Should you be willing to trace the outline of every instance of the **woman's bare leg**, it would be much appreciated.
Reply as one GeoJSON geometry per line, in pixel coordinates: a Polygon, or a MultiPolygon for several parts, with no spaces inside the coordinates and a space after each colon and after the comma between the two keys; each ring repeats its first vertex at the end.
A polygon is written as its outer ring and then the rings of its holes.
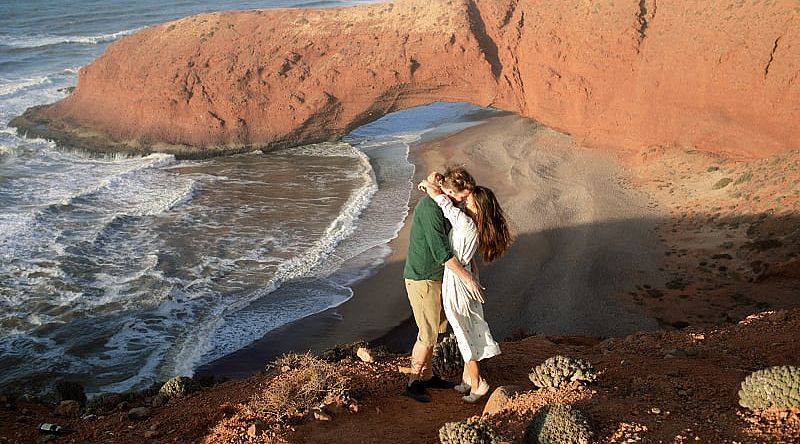
{"type": "Polygon", "coordinates": [[[462,399],[470,403],[475,403],[482,397],[488,393],[490,387],[486,381],[481,378],[480,373],[479,365],[478,361],[468,361],[465,365],[465,371],[470,380],[471,391],[469,395],[462,397],[462,399]]]}
{"type": "Polygon", "coordinates": [[[464,369],[464,373],[467,377],[470,384],[473,390],[479,386],[481,378],[480,375],[480,371],[478,361],[471,360],[465,363],[464,369]]]}

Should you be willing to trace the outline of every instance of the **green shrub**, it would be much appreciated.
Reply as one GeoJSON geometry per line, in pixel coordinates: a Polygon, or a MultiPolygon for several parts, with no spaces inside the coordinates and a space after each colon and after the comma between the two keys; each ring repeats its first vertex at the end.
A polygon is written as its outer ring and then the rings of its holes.
{"type": "Polygon", "coordinates": [[[201,389],[200,385],[190,377],[182,376],[177,376],[164,383],[157,393],[161,395],[170,398],[181,396],[201,389]]]}
{"type": "Polygon", "coordinates": [[[81,384],[75,382],[65,381],[61,381],[56,384],[57,400],[60,401],[72,400],[77,401],[82,405],[86,404],[87,399],[84,388],[81,384]]]}
{"type": "Polygon", "coordinates": [[[755,241],[744,244],[741,248],[758,251],[763,251],[776,248],[783,246],[783,244],[780,240],[776,239],[760,239],[755,241]]]}
{"type": "Polygon", "coordinates": [[[581,411],[571,405],[559,404],[542,406],[526,430],[525,444],[587,444],[591,442],[593,434],[586,417],[581,411]]]}
{"type": "Polygon", "coordinates": [[[712,189],[716,190],[724,188],[732,182],[732,179],[728,178],[723,178],[718,181],[713,185],[712,189]]]}
{"type": "Polygon", "coordinates": [[[463,358],[459,350],[455,336],[452,334],[444,338],[434,347],[432,360],[433,364],[433,371],[437,374],[442,375],[446,375],[462,371],[464,363],[463,358]]]}
{"type": "Polygon", "coordinates": [[[93,397],[87,402],[86,409],[86,413],[91,414],[98,414],[104,411],[107,404],[107,394],[100,394],[93,397]]]}
{"type": "Polygon", "coordinates": [[[752,172],[749,172],[749,171],[738,177],[734,183],[734,185],[738,185],[749,181],[752,179],[752,172]]]}
{"type": "Polygon", "coordinates": [[[362,347],[369,348],[369,345],[366,341],[360,340],[349,344],[338,345],[324,351],[320,354],[320,358],[329,362],[337,362],[346,359],[353,359],[357,358],[357,350],[362,347]]]}
{"type": "Polygon", "coordinates": [[[776,366],[753,372],[742,381],[739,393],[739,405],[751,409],[762,409],[773,408],[786,409],[800,406],[800,367],[786,366],[776,366]]]}
{"type": "Polygon", "coordinates": [[[447,423],[439,429],[439,438],[441,444],[492,444],[501,442],[502,439],[498,432],[489,424],[479,419],[477,420],[469,419],[464,421],[447,423]]]}
{"type": "Polygon", "coordinates": [[[595,369],[588,363],[580,359],[557,355],[546,360],[541,364],[534,368],[529,375],[529,379],[538,387],[552,387],[556,388],[568,383],[575,381],[583,383],[594,383],[597,379],[597,375],[595,369]]]}

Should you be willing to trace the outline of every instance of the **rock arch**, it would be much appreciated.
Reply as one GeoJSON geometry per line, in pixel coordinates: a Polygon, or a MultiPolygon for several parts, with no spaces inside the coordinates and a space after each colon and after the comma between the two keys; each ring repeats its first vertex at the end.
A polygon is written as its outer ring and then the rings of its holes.
{"type": "Polygon", "coordinates": [[[768,155],[800,146],[800,81],[800,9],[790,0],[736,6],[712,2],[637,0],[602,0],[567,2],[556,0],[402,0],[390,3],[330,9],[280,9],[202,14],[148,28],[110,45],[104,54],[81,70],[76,91],[57,103],[30,109],[11,123],[22,131],[99,151],[172,152],[180,156],[202,156],[331,140],[392,111],[437,101],[462,101],[516,112],[573,135],[582,144],[629,150],[649,145],[684,145],[748,157],[768,155]]]}

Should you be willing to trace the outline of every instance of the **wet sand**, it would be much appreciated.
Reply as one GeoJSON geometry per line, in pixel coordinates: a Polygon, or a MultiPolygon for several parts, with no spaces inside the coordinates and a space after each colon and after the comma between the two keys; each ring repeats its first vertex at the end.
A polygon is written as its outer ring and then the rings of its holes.
{"type": "MultiPolygon", "coordinates": [[[[494,190],[505,209],[517,240],[505,257],[481,268],[482,280],[487,289],[486,315],[495,337],[501,339],[520,334],[618,336],[659,328],[656,320],[645,315],[642,308],[616,297],[643,281],[659,283],[665,279],[659,270],[665,250],[653,231],[660,218],[643,193],[622,185],[620,167],[613,153],[579,147],[567,136],[515,115],[504,115],[446,137],[426,141],[411,148],[411,161],[416,165],[415,182],[434,169],[442,169],[449,164],[462,164],[473,173],[477,182],[494,190]]],[[[394,352],[408,352],[416,335],[402,280],[402,271],[407,245],[410,216],[398,237],[389,243],[392,253],[378,272],[353,287],[354,296],[342,305],[283,326],[245,348],[200,368],[196,374],[243,378],[263,368],[265,363],[288,351],[320,351],[335,345],[363,339],[388,346],[394,352]]],[[[421,193],[412,192],[412,209],[421,193]]]]}

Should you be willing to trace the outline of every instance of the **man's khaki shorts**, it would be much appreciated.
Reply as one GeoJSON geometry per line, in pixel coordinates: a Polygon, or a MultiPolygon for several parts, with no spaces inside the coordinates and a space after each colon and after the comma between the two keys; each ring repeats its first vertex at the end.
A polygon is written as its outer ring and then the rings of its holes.
{"type": "Polygon", "coordinates": [[[417,339],[419,342],[429,346],[435,346],[437,341],[438,334],[447,332],[447,322],[442,305],[442,282],[430,280],[414,280],[406,279],[405,282],[407,293],[412,309],[413,314],[419,331],[417,339]]]}

